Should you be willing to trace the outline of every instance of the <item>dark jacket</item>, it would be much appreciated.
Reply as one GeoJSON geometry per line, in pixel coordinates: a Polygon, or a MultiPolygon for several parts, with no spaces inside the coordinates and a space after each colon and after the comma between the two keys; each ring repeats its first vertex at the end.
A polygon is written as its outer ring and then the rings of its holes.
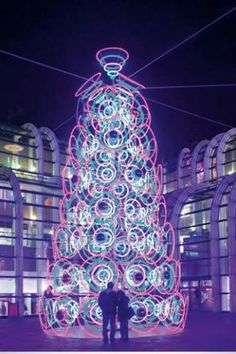
{"type": "Polygon", "coordinates": [[[98,303],[100,307],[102,310],[103,314],[109,314],[116,315],[116,295],[115,291],[109,291],[105,290],[101,292],[98,299],[98,303]]]}
{"type": "Polygon", "coordinates": [[[44,298],[48,299],[53,298],[53,293],[51,292],[47,293],[47,291],[45,290],[43,295],[44,297],[44,298]]]}
{"type": "Polygon", "coordinates": [[[118,320],[120,321],[128,319],[129,315],[128,314],[129,302],[129,298],[125,295],[121,297],[119,297],[117,298],[118,312],[118,320]]]}

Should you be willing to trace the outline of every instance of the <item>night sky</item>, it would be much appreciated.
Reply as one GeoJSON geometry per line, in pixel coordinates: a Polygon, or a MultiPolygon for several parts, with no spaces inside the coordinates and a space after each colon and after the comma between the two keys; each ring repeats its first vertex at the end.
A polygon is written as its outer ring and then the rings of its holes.
{"type": "MultiPolygon", "coordinates": [[[[0,19],[1,49],[5,50],[88,77],[101,70],[95,58],[96,51],[105,46],[121,46],[129,52],[130,58],[123,72],[128,76],[147,63],[236,5],[236,1],[182,0],[171,1],[167,0],[110,0],[82,1],[76,0],[52,1],[20,1],[2,0],[0,6],[0,19]]],[[[1,122],[7,122],[13,124],[22,124],[28,121],[34,123],[37,127],[44,126],[54,129],[74,113],[76,108],[76,101],[74,94],[83,81],[79,79],[46,69],[0,54],[0,82],[1,88],[0,111],[1,122]]],[[[196,37],[132,78],[147,86],[231,83],[236,83],[235,53],[236,11],[196,37]]],[[[202,139],[211,137],[228,129],[175,111],[150,102],[152,117],[152,126],[158,141],[160,158],[169,160],[178,154],[183,147],[192,147],[202,139]]],[[[143,95],[160,101],[231,125],[236,127],[235,108],[235,87],[219,88],[176,89],[145,91],[143,95]]],[[[55,132],[66,141],[75,121],[73,119],[55,132]]]]}

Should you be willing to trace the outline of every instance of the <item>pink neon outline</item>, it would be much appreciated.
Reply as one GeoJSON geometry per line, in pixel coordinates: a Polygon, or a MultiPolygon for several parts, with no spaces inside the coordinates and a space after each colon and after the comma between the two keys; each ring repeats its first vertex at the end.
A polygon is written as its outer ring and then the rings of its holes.
{"type": "Polygon", "coordinates": [[[101,73],[97,73],[95,74],[90,78],[86,81],[85,82],[76,92],[75,95],[75,97],[79,97],[80,96],[86,91],[90,88],[90,90],[93,86],[95,87],[97,83],[101,76],[101,73]]]}
{"type": "MultiPolygon", "coordinates": [[[[126,268],[135,261],[142,260],[140,266],[147,264],[152,270],[159,266],[164,267],[165,263],[172,267],[174,275],[172,287],[163,285],[164,281],[159,287],[159,300],[170,302],[169,312],[160,320],[170,332],[175,332],[184,327],[187,315],[188,299],[184,298],[178,291],[181,274],[180,263],[173,258],[175,247],[175,234],[172,225],[167,222],[167,208],[165,198],[161,195],[163,183],[162,168],[160,164],[155,168],[158,151],[157,141],[151,127],[151,114],[145,98],[137,89],[145,87],[120,73],[112,85],[102,85],[101,74],[97,73],[85,82],[76,92],[75,96],[82,96],[84,108],[84,114],[89,121],[94,130],[92,137],[83,121],[83,115],[79,115],[78,119],[79,123],[72,130],[69,141],[69,160],[62,172],[63,182],[63,197],[60,202],[60,225],[54,231],[52,239],[53,245],[53,252],[55,260],[54,267],[58,266],[64,261],[70,264],[69,260],[78,255],[83,261],[82,269],[86,267],[92,259],[98,258],[102,260],[109,260],[115,270],[118,280],[118,275],[124,273],[126,268]],[[118,114],[121,123],[116,126],[117,134],[126,134],[131,141],[129,157],[118,162],[123,168],[120,176],[116,179],[116,183],[126,183],[124,168],[135,166],[143,170],[144,175],[140,179],[140,184],[144,176],[149,176],[141,190],[137,189],[135,197],[128,196],[135,184],[132,180],[125,184],[127,196],[116,198],[120,200],[124,199],[134,207],[136,215],[125,215],[125,210],[121,208],[116,213],[118,217],[125,220],[126,232],[133,228],[132,223],[144,217],[146,227],[156,226],[153,230],[154,240],[153,245],[149,242],[146,254],[130,249],[128,255],[133,252],[134,257],[131,261],[128,257],[124,262],[118,255],[120,270],[107,253],[111,248],[105,248],[99,253],[87,245],[76,250],[77,244],[70,250],[71,254],[66,251],[64,255],[60,253],[60,245],[58,239],[58,233],[67,231],[68,237],[83,238],[86,227],[91,227],[91,232],[97,232],[92,223],[92,214],[103,218],[103,214],[96,212],[96,203],[91,203],[91,199],[98,194],[100,189],[103,193],[103,198],[108,198],[110,192],[114,194],[112,182],[99,187],[99,176],[92,180],[89,171],[90,166],[89,161],[91,155],[94,159],[95,150],[91,150],[89,144],[94,144],[95,139],[99,140],[101,136],[101,129],[108,129],[115,118],[118,114]],[[83,201],[78,201],[81,181],[79,175],[82,168],[87,179],[88,192],[83,201]],[[116,113],[116,108],[110,115],[103,111],[113,96],[119,101],[120,113],[116,113]],[[80,226],[81,233],[76,228],[76,223],[79,219],[79,211],[88,204],[92,212],[85,215],[84,224],[80,226]],[[176,302],[181,304],[181,317],[178,323],[170,327],[171,311],[176,311],[176,302]],[[70,225],[65,206],[70,200],[77,211],[77,215],[70,225]],[[153,213],[139,213],[136,206],[147,205],[152,205],[153,213]],[[69,162],[72,166],[72,173],[78,177],[75,183],[66,177],[69,162]],[[125,124],[126,114],[130,114],[131,118],[130,125],[125,124]],[[86,154],[86,158],[81,165],[81,153],[86,154]],[[153,223],[154,212],[160,225],[153,223]],[[169,242],[163,233],[170,233],[171,237],[169,242]],[[94,101],[104,95],[103,101],[99,103],[94,101]],[[146,202],[141,198],[146,198],[152,203],[146,202]],[[78,194],[73,188],[78,188],[78,194]],[[152,188],[155,187],[155,196],[152,188]],[[161,295],[169,297],[164,299],[161,295]],[[154,187],[151,179],[154,179],[154,187]],[[105,120],[107,125],[103,125],[105,120]],[[155,209],[158,205],[159,210],[155,209]]],[[[110,76],[115,76],[122,68],[129,56],[127,52],[121,48],[115,47],[101,49],[95,56],[110,76]],[[111,52],[106,55],[106,50],[114,50],[114,57],[111,52]]],[[[157,296],[150,295],[154,287],[150,281],[150,286],[141,292],[137,292],[128,286],[134,297],[146,296],[148,298],[157,300],[157,296]]],[[[119,148],[123,143],[118,145],[117,151],[113,146],[107,147],[108,143],[103,138],[101,147],[101,142],[96,146],[101,152],[105,148],[107,152],[119,153],[119,148]]],[[[70,325],[63,322],[61,331],[51,329],[54,335],[67,335],[70,325]]],[[[40,302],[39,313],[42,329],[47,331],[47,324],[43,322],[45,313],[40,302]]],[[[136,331],[140,333],[152,332],[153,328],[159,325],[160,321],[156,319],[154,324],[147,328],[141,328],[136,331]]],[[[99,156],[96,155],[96,164],[102,168],[113,166],[113,162],[99,162],[99,156]]],[[[52,265],[48,265],[47,280],[51,280],[52,265]]],[[[97,337],[98,333],[91,333],[91,328],[82,328],[86,333],[90,332],[90,336],[97,337]]],[[[68,271],[73,273],[80,265],[73,264],[68,271]]],[[[115,218],[106,220],[115,229],[115,218]]],[[[55,302],[68,295],[64,294],[54,298],[55,302]]],[[[123,278],[123,285],[127,286],[127,279],[123,278]]],[[[70,294],[77,294],[77,291],[70,290],[70,294]]],[[[96,297],[96,291],[92,290],[91,293],[96,297]]],[[[138,179],[137,187],[140,188],[138,179]]]]}
{"type": "Polygon", "coordinates": [[[119,78],[120,76],[122,80],[123,79],[129,83],[133,85],[138,87],[139,88],[145,88],[145,86],[139,83],[128,77],[123,74],[119,73],[119,78]]]}
{"type": "MultiPolygon", "coordinates": [[[[157,317],[157,321],[155,323],[151,324],[149,328],[144,327],[146,328],[141,327],[140,329],[136,327],[135,326],[133,321],[132,320],[131,318],[130,323],[132,330],[133,330],[137,333],[145,333],[143,334],[149,333],[155,329],[155,328],[159,326],[160,322],[160,321],[157,317]]],[[[163,301],[163,298],[159,295],[149,295],[148,298],[149,298],[155,303],[157,298],[159,301],[159,302],[163,301]],[[153,300],[154,299],[156,300],[153,300]]],[[[132,304],[132,302],[135,302],[135,298],[143,297],[143,295],[137,294],[135,294],[130,300],[130,304],[132,304]]],[[[143,319],[142,318],[143,322],[147,316],[143,319]]],[[[141,301],[140,299],[139,302],[141,301]]]]}
{"type": "MultiPolygon", "coordinates": [[[[109,262],[112,263],[113,266],[116,272],[116,282],[117,282],[118,267],[117,266],[114,261],[110,258],[106,256],[98,255],[96,256],[92,255],[92,257],[87,259],[82,265],[81,268],[86,269],[86,267],[92,264],[94,259],[98,258],[99,259],[103,259],[109,262]]],[[[93,293],[93,297],[94,296],[97,294],[94,290],[90,289],[91,293],[93,293]]],[[[101,265],[101,263],[97,263],[99,264],[94,264],[97,265],[101,265]]],[[[89,281],[88,284],[89,286],[89,281]]],[[[116,283],[114,284],[116,285],[116,283]]]]}
{"type": "Polygon", "coordinates": [[[96,58],[98,62],[99,60],[99,62],[103,59],[99,57],[106,51],[119,51],[126,56],[124,58],[123,60],[126,61],[129,59],[129,53],[124,49],[120,47],[106,47],[102,49],[100,49],[96,54],[96,58]]]}

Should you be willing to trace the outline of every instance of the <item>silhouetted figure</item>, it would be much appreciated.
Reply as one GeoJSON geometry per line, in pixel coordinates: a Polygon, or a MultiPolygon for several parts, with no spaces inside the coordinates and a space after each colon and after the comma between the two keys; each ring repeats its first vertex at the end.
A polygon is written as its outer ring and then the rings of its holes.
{"type": "MultiPolygon", "coordinates": [[[[44,292],[43,295],[43,301],[44,307],[46,307],[48,312],[50,312],[50,314],[53,314],[53,287],[50,284],[44,292]]],[[[54,319],[54,315],[53,315],[53,319],[49,324],[48,322],[48,318],[47,321],[48,325],[54,327],[56,323],[54,319]]]]}
{"type": "Polygon", "coordinates": [[[4,316],[3,317],[7,316],[7,309],[6,305],[2,302],[0,311],[0,315],[4,316]]]}
{"type": "Polygon", "coordinates": [[[197,308],[200,312],[201,308],[201,292],[199,288],[197,287],[195,290],[195,295],[197,308]]]}
{"type": "Polygon", "coordinates": [[[110,281],[107,285],[107,289],[101,292],[98,299],[98,303],[102,311],[103,321],[103,341],[104,343],[108,343],[108,338],[107,329],[109,322],[110,324],[110,342],[114,344],[115,338],[115,329],[116,307],[116,295],[115,291],[113,291],[114,284],[110,281]]]}
{"type": "Polygon", "coordinates": [[[53,291],[52,293],[53,288],[50,284],[44,292],[44,296],[43,294],[44,298],[49,299],[51,299],[53,296],[53,291]]]}
{"type": "Polygon", "coordinates": [[[122,341],[126,342],[127,341],[129,340],[128,335],[128,321],[130,317],[129,314],[129,299],[124,292],[125,291],[119,290],[116,295],[117,295],[118,316],[118,320],[120,323],[120,330],[122,341]]]}
{"type": "Polygon", "coordinates": [[[29,314],[29,312],[27,307],[25,303],[24,306],[24,316],[30,315],[29,314]]]}

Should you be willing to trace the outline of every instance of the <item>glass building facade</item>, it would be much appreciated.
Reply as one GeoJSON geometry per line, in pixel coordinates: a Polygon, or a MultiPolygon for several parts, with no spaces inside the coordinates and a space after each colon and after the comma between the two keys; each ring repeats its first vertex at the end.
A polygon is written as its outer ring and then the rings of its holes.
{"type": "Polygon", "coordinates": [[[38,129],[33,125],[28,123],[21,127],[12,127],[0,125],[0,258],[0,316],[24,316],[37,314],[37,300],[46,287],[46,275],[48,266],[53,260],[51,237],[53,232],[53,227],[57,226],[59,219],[59,213],[58,208],[61,195],[61,182],[60,178],[61,172],[65,165],[67,157],[66,152],[66,144],[58,140],[52,131],[47,128],[38,129]]]}
{"type": "Polygon", "coordinates": [[[209,141],[204,139],[191,151],[187,148],[182,149],[174,170],[172,165],[169,171],[167,163],[164,172],[164,191],[169,209],[169,216],[175,229],[177,241],[176,255],[182,264],[182,292],[189,296],[190,304],[190,310],[203,310],[236,312],[236,188],[236,129],[234,128],[227,132],[218,135],[209,141]]]}
{"type": "MultiPolygon", "coordinates": [[[[236,129],[232,129],[227,132],[218,135],[211,140],[202,140],[192,151],[186,148],[182,150],[176,162],[171,165],[167,163],[164,169],[164,191],[168,206],[169,218],[175,229],[177,242],[176,257],[180,260],[182,268],[182,279],[181,288],[183,293],[189,296],[191,310],[236,312],[236,142],[236,129]]],[[[59,202],[62,195],[61,174],[67,160],[67,142],[60,141],[50,129],[44,127],[39,129],[29,122],[20,127],[12,127],[0,125],[0,317],[15,316],[28,316],[37,314],[37,300],[47,286],[46,281],[47,269],[53,261],[53,254],[51,238],[54,228],[59,224],[59,202]]]]}

